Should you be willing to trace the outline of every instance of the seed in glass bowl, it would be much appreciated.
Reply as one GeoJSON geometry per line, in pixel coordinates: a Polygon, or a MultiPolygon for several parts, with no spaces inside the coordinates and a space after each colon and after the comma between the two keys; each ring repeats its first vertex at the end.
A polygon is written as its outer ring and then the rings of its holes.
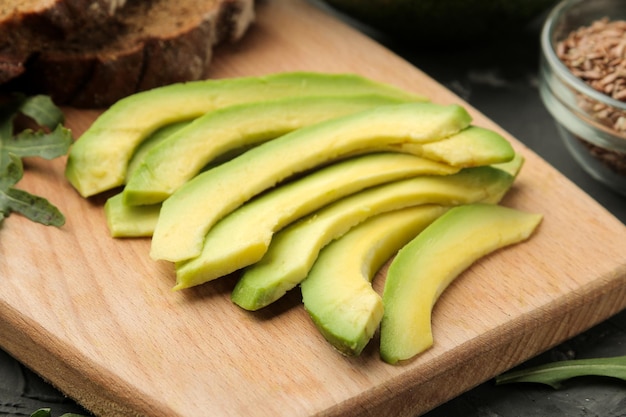
{"type": "MultiPolygon", "coordinates": [[[[568,36],[557,44],[556,51],[558,57],[566,65],[573,75],[579,78],[594,89],[616,100],[626,102],[626,20],[616,20],[612,21],[607,18],[602,18],[571,32],[568,36]]],[[[596,121],[606,126],[619,134],[626,135],[626,112],[617,108],[597,101],[587,96],[580,96],[578,102],[579,108],[589,115],[596,121]]],[[[600,159],[609,167],[619,173],[626,175],[626,153],[601,148],[584,141],[592,155],[600,159]]]]}

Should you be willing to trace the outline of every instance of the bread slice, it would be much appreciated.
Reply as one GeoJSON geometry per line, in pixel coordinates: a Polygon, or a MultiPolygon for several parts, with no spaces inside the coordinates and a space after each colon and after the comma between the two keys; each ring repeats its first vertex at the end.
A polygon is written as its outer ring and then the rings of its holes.
{"type": "Polygon", "coordinates": [[[10,88],[32,93],[39,92],[51,95],[57,104],[94,108],[105,107],[132,93],[171,83],[206,78],[214,47],[220,43],[235,41],[242,37],[254,20],[254,0],[99,0],[95,2],[87,0],[27,0],[33,3],[64,3],[85,1],[92,4],[99,3],[98,11],[92,11],[95,20],[82,26],[76,25],[71,29],[66,25],[62,35],[32,35],[29,49],[19,41],[0,49],[0,73],[18,73],[9,84],[10,88]],[[22,71],[15,71],[15,62],[21,63],[22,71]]]}
{"type": "Polygon", "coordinates": [[[40,50],[49,42],[75,39],[86,34],[93,37],[100,32],[105,32],[101,28],[114,26],[114,19],[116,12],[124,6],[127,0],[20,0],[18,1],[3,1],[0,5],[0,84],[18,76],[25,71],[25,61],[32,52],[40,50]]]}
{"type": "Polygon", "coordinates": [[[3,1],[0,5],[0,32],[2,36],[0,42],[7,43],[8,40],[26,42],[32,36],[37,37],[41,35],[56,38],[66,38],[80,32],[84,33],[84,28],[100,26],[108,22],[116,15],[117,11],[123,8],[127,1],[142,1],[140,0],[20,0],[18,1],[3,1]]]}

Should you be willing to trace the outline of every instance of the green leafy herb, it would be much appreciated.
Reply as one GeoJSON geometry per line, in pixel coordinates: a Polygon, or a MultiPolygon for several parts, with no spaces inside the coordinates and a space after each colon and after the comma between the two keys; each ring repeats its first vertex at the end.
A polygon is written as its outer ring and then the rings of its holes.
{"type": "Polygon", "coordinates": [[[39,157],[50,160],[66,154],[72,142],[71,132],[62,125],[64,117],[61,111],[48,96],[40,95],[29,97],[19,94],[15,94],[0,104],[0,223],[13,212],[18,213],[34,221],[45,225],[62,226],[65,222],[65,217],[54,205],[44,198],[36,196],[15,187],[18,182],[23,178],[24,170],[21,158],[28,157],[39,157]],[[16,122],[19,116],[25,117],[36,124],[37,131],[27,127],[16,132],[16,122]]]}
{"type": "Polygon", "coordinates": [[[496,378],[496,385],[523,382],[539,383],[546,384],[556,389],[561,388],[564,381],[574,377],[591,376],[603,376],[616,378],[626,380],[626,356],[619,356],[617,357],[601,358],[570,360],[556,362],[538,366],[522,370],[508,372],[501,375],[496,378]]]}
{"type": "MultiPolygon", "coordinates": [[[[42,408],[37,410],[30,415],[30,417],[52,417],[51,410],[50,408],[42,408]]],[[[84,416],[79,414],[71,413],[66,413],[60,416],[61,417],[86,417],[84,416]]]]}

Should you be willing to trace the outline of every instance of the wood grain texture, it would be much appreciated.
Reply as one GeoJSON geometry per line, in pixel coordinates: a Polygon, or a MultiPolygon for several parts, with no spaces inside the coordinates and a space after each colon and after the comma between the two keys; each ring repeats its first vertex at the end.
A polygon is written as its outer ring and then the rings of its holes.
{"type": "MultiPolygon", "coordinates": [[[[58,229],[36,225],[14,214],[5,221],[0,232],[0,345],[77,401],[101,416],[215,416],[238,415],[271,416],[413,416],[424,412],[609,317],[626,306],[626,227],[531,151],[467,104],[405,61],[302,0],[265,0],[258,4],[258,21],[242,42],[216,51],[212,77],[262,74],[290,70],[354,72],[432,97],[434,102],[463,104],[471,111],[476,124],[502,131],[528,161],[503,204],[545,215],[535,237],[524,243],[495,253],[479,261],[453,283],[438,302],[433,315],[435,346],[424,354],[398,367],[380,361],[376,336],[359,358],[346,358],[336,353],[317,331],[301,305],[299,291],[292,291],[285,299],[261,312],[251,313],[240,310],[228,299],[236,277],[227,277],[193,289],[173,293],[174,275],[171,265],[150,260],[148,239],[115,240],[109,237],[102,208],[103,198],[81,199],[64,178],[64,158],[49,162],[29,159],[22,187],[48,198],[68,216],[66,225],[58,229]]],[[[78,137],[98,114],[66,108],[69,125],[78,137]]],[[[374,284],[381,289],[383,271],[374,284]]]]}

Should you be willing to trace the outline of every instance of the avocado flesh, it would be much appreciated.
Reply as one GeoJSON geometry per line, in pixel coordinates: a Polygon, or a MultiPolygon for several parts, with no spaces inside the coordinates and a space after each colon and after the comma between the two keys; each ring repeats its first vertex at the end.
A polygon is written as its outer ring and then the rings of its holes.
{"type": "Polygon", "coordinates": [[[261,260],[246,269],[234,289],[231,297],[235,303],[245,309],[256,310],[263,307],[276,300],[303,280],[314,263],[321,249],[334,239],[338,238],[356,225],[377,214],[423,204],[457,205],[489,200],[499,200],[513,184],[514,177],[499,169],[487,166],[465,169],[456,174],[438,177],[432,176],[423,176],[402,180],[368,189],[342,199],[317,211],[310,216],[282,230],[275,235],[267,251],[261,260]]]}
{"type": "Polygon", "coordinates": [[[289,97],[289,98],[236,105],[210,112],[199,118],[183,129],[170,136],[147,153],[137,170],[129,177],[123,192],[125,202],[130,205],[156,204],[163,201],[206,166],[220,156],[237,149],[254,146],[302,127],[333,118],[347,115],[382,105],[397,104],[406,101],[384,95],[363,95],[289,97]]]}
{"type": "Polygon", "coordinates": [[[197,118],[210,111],[236,104],[293,96],[333,94],[332,95],[378,93],[409,100],[425,98],[407,93],[399,89],[352,74],[329,74],[305,72],[291,72],[258,77],[244,77],[216,80],[207,80],[174,84],[138,93],[122,99],[106,110],[74,144],[69,153],[65,174],[70,182],[82,196],[88,197],[124,184],[126,180],[127,166],[135,150],[147,137],[158,129],[170,124],[197,118]]]}
{"type": "Polygon", "coordinates": [[[108,228],[111,236],[116,238],[123,237],[147,237],[151,236],[157,221],[160,209],[160,205],[131,206],[124,204],[122,193],[110,197],[105,203],[104,210],[108,228]]]}
{"type": "Polygon", "coordinates": [[[273,234],[286,225],[324,206],[345,196],[373,186],[420,175],[445,175],[454,174],[459,169],[443,164],[407,154],[393,153],[375,153],[355,157],[335,163],[308,174],[301,178],[277,187],[246,203],[223,218],[209,231],[205,239],[202,253],[198,257],[175,264],[177,282],[174,289],[182,289],[201,284],[228,274],[260,260],[270,244],[273,234]]]}
{"type": "Polygon", "coordinates": [[[515,152],[509,141],[495,131],[476,126],[470,126],[445,140],[429,143],[404,145],[402,150],[421,155],[426,158],[449,164],[453,166],[461,166],[466,167],[488,165],[510,160],[514,157],[515,152]]]}
{"type": "Polygon", "coordinates": [[[143,162],[149,152],[154,148],[167,139],[167,138],[191,123],[191,119],[186,121],[178,122],[170,124],[158,129],[147,137],[135,150],[128,164],[127,171],[127,178],[130,178],[143,162]]]}
{"type": "Polygon", "coordinates": [[[436,220],[414,239],[400,250],[388,269],[383,292],[383,302],[385,310],[381,323],[380,353],[383,360],[391,364],[411,358],[431,347],[433,343],[431,320],[433,306],[441,294],[453,280],[478,259],[500,248],[523,241],[531,235],[541,221],[542,215],[529,213],[499,205],[483,204],[472,204],[452,208],[436,220]]]}
{"type": "MultiPolygon", "coordinates": [[[[204,278],[198,279],[201,275],[200,269],[205,270],[210,268],[200,267],[200,263],[208,265],[212,262],[222,262],[228,257],[237,268],[253,259],[261,256],[252,251],[265,252],[269,243],[269,237],[287,221],[278,217],[284,215],[287,204],[297,201],[304,203],[305,195],[299,195],[288,202],[284,200],[276,204],[282,210],[268,209],[269,213],[264,212],[261,223],[256,218],[253,213],[246,215],[237,215],[238,221],[228,220],[230,235],[225,241],[230,243],[218,245],[222,249],[219,253],[213,250],[211,256],[214,260],[206,263],[205,252],[193,263],[199,266],[192,274],[199,276],[191,281],[189,285],[184,285],[177,289],[195,285],[196,280],[202,283],[215,278],[218,274],[214,272],[204,278]],[[254,229],[258,231],[254,235],[250,234],[244,239],[239,237],[242,230],[253,229],[251,226],[236,227],[236,223],[243,224],[243,219],[248,216],[254,216],[254,229]],[[244,254],[245,258],[238,259],[237,263],[232,261],[232,257],[234,253],[244,254]]],[[[131,237],[147,237],[152,236],[158,220],[161,204],[141,206],[132,206],[124,203],[122,196],[118,194],[108,199],[105,205],[105,213],[109,230],[112,237],[120,238],[131,237]]],[[[432,175],[446,175],[456,173],[460,169],[417,157],[395,153],[387,153],[395,158],[406,159],[416,158],[420,162],[407,166],[412,174],[406,176],[430,173],[432,175]]],[[[517,176],[525,160],[521,154],[516,154],[512,160],[491,165],[507,172],[513,176],[517,176]]],[[[380,172],[383,168],[381,164],[367,174],[377,173],[387,175],[387,172],[380,172]]],[[[498,202],[502,196],[495,196],[491,199],[484,202],[498,202]]],[[[306,198],[316,198],[315,194],[310,190],[306,194],[306,198]]],[[[394,167],[401,171],[405,166],[401,163],[394,167]]],[[[227,230],[219,221],[219,230],[227,230]]],[[[339,183],[333,181],[332,186],[337,187],[339,183]]],[[[217,234],[217,230],[212,230],[209,234],[217,234]]],[[[189,265],[186,270],[191,272],[191,265],[189,265]]],[[[230,267],[223,270],[234,270],[230,267]]],[[[405,174],[398,173],[398,177],[405,174]]]]}
{"type": "MultiPolygon", "coordinates": [[[[411,155],[387,152],[365,155],[337,163],[284,185],[244,204],[221,220],[209,232],[204,241],[219,241],[211,251],[205,251],[183,268],[182,276],[193,272],[194,280],[175,289],[196,285],[229,273],[262,256],[273,233],[285,224],[330,201],[363,188],[398,179],[426,174],[435,175],[446,175],[458,172],[457,168],[411,155]],[[355,162],[363,166],[354,166],[355,162]]],[[[122,196],[118,194],[108,199],[105,205],[108,226],[113,237],[129,237],[152,236],[158,220],[161,204],[134,206],[125,203],[122,196]]],[[[178,267],[188,263],[184,260],[178,267]]]]}
{"type": "Polygon", "coordinates": [[[500,169],[506,172],[515,177],[518,176],[525,162],[525,158],[521,153],[516,153],[512,159],[508,161],[494,164],[492,164],[493,167],[500,169]]]}
{"type": "Polygon", "coordinates": [[[378,270],[393,254],[414,237],[430,223],[446,211],[445,207],[433,205],[423,205],[390,212],[375,216],[352,229],[340,238],[323,249],[308,275],[301,284],[302,298],[304,307],[323,336],[341,353],[351,356],[359,355],[372,337],[379,325],[383,314],[383,305],[381,297],[371,286],[371,281],[378,270]]]}
{"type": "Polygon", "coordinates": [[[201,253],[205,236],[213,225],[224,216],[251,198],[295,174],[353,155],[373,152],[387,148],[392,144],[441,140],[468,126],[472,119],[463,107],[456,105],[438,105],[430,103],[411,103],[383,106],[351,115],[333,119],[300,129],[259,145],[232,160],[200,174],[189,181],[163,202],[160,215],[153,235],[150,254],[153,259],[177,262],[196,257],[201,253]]]}

